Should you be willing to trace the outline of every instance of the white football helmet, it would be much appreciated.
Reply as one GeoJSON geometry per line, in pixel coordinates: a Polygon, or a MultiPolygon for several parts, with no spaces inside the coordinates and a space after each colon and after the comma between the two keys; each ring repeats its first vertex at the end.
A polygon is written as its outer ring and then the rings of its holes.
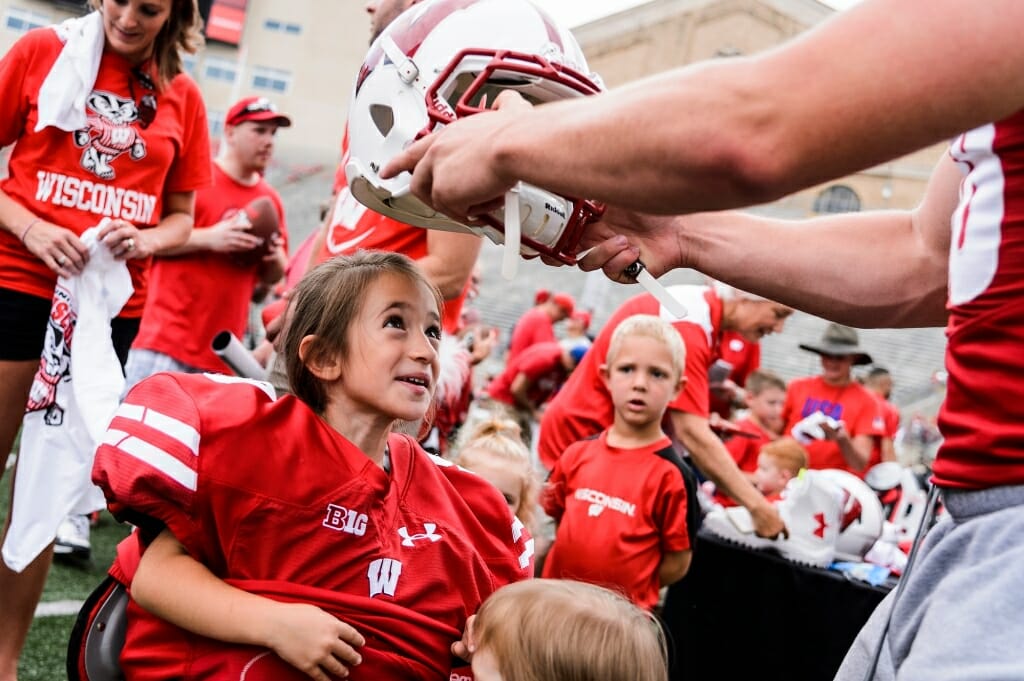
{"type": "Polygon", "coordinates": [[[820,475],[842,489],[844,497],[839,535],[836,546],[836,560],[863,561],[865,555],[882,535],[884,518],[882,506],[875,491],[861,479],[846,471],[838,469],[824,469],[819,471],[820,475]]]}
{"type": "Polygon", "coordinates": [[[345,171],[354,198],[373,210],[414,226],[485,234],[494,242],[520,246],[511,256],[544,254],[574,264],[576,244],[586,224],[601,214],[602,207],[590,201],[565,197],[521,183],[506,196],[505,209],[480,217],[488,226],[466,226],[432,210],[409,192],[410,173],[384,181],[378,174],[380,169],[411,142],[458,119],[486,110],[502,90],[512,89],[534,104],[594,94],[603,89],[599,78],[589,72],[584,56],[572,34],[527,0],[428,0],[411,6],[384,30],[371,46],[356,82],[349,112],[349,156],[345,171]]]}

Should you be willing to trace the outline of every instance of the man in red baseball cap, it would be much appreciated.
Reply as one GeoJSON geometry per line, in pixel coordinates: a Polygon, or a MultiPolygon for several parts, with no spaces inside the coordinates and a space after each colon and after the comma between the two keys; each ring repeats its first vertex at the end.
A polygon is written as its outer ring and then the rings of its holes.
{"type": "Polygon", "coordinates": [[[279,127],[291,127],[291,119],[286,115],[278,111],[275,105],[268,98],[252,96],[241,99],[230,108],[225,118],[225,126],[235,126],[247,121],[270,122],[279,127]]]}
{"type": "Polygon", "coordinates": [[[218,154],[213,163],[213,185],[196,193],[195,226],[185,245],[156,259],[151,270],[149,295],[138,334],[130,352],[127,367],[127,388],[158,371],[230,373],[229,367],[211,349],[212,338],[225,329],[241,338],[247,326],[250,302],[255,292],[267,290],[282,277],[286,261],[286,226],[282,199],[263,177],[272,157],[277,129],[291,126],[291,119],[264,97],[245,97],[234,104],[228,111],[218,154]],[[269,197],[277,217],[277,230],[267,235],[247,218],[246,207],[262,197],[269,197]]]}

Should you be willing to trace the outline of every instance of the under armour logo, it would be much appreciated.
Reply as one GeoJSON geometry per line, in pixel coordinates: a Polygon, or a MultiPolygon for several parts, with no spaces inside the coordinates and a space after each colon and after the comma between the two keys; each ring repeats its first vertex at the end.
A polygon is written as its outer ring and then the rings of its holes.
{"type": "Polygon", "coordinates": [[[416,540],[428,540],[431,542],[436,542],[441,539],[441,535],[435,533],[436,528],[436,524],[432,523],[424,523],[424,533],[410,535],[408,528],[404,526],[398,529],[398,533],[402,538],[402,546],[414,547],[416,540]]]}
{"type": "Polygon", "coordinates": [[[823,539],[826,528],[827,527],[824,513],[818,513],[814,515],[814,520],[818,523],[818,527],[813,531],[813,534],[818,537],[823,539]]]}
{"type": "Polygon", "coordinates": [[[597,504],[591,504],[588,509],[588,517],[596,517],[600,515],[604,510],[604,506],[597,504]]]}

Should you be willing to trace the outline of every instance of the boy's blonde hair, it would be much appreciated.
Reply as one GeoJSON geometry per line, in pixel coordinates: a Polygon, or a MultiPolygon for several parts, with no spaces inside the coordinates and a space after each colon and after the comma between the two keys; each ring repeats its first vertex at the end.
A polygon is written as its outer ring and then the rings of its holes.
{"type": "Polygon", "coordinates": [[[514,420],[495,416],[479,422],[467,430],[465,427],[460,435],[453,462],[471,471],[485,459],[492,458],[510,463],[519,474],[521,485],[519,505],[515,515],[529,528],[533,520],[539,494],[539,482],[532,466],[529,451],[523,442],[519,425],[514,420]]]}
{"type": "Polygon", "coordinates": [[[638,336],[650,338],[661,342],[668,348],[673,359],[673,367],[676,372],[676,377],[682,376],[685,367],[686,349],[681,337],[678,332],[670,323],[655,315],[639,314],[628,317],[615,328],[612,334],[605,360],[608,365],[612,364],[625,338],[638,336]]]}
{"type": "Polygon", "coordinates": [[[655,618],[622,596],[602,587],[570,580],[530,579],[502,587],[488,598],[479,611],[472,628],[476,650],[487,649],[494,657],[503,678],[516,681],[664,681],[667,677],[667,649],[664,633],[655,618]]]}
{"type": "Polygon", "coordinates": [[[759,395],[766,390],[770,388],[776,388],[783,391],[786,391],[786,383],[782,378],[770,370],[762,369],[757,369],[749,374],[745,382],[745,389],[750,395],[755,396],[759,395]]]}
{"type": "Polygon", "coordinates": [[[800,470],[808,466],[808,456],[806,450],[795,439],[788,437],[783,437],[768,443],[761,448],[760,453],[771,458],[779,468],[788,471],[795,477],[800,470]]]}

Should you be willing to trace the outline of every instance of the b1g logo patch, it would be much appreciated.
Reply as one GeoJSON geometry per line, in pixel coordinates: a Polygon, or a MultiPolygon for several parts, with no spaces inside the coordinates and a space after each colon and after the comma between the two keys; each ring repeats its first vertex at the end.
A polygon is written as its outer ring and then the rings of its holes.
{"type": "Polygon", "coordinates": [[[335,504],[328,504],[326,515],[322,524],[325,528],[358,536],[364,536],[368,525],[368,518],[366,514],[335,504]]]}

